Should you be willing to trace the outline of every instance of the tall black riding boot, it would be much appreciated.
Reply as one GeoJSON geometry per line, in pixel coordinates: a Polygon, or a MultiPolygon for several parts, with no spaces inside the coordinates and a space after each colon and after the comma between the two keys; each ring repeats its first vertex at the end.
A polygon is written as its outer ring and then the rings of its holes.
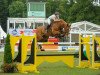
{"type": "Polygon", "coordinates": [[[48,25],[46,29],[46,30],[48,33],[48,29],[50,28],[50,25],[48,25]]]}
{"type": "Polygon", "coordinates": [[[49,24],[47,27],[47,31],[50,27],[50,26],[49,24]]]}

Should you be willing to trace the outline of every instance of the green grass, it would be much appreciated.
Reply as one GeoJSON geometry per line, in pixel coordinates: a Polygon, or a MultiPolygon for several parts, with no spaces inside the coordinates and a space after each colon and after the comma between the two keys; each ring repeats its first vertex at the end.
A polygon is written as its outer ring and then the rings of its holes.
{"type": "MultiPolygon", "coordinates": [[[[100,75],[100,70],[96,70],[88,68],[83,69],[81,68],[75,68],[77,67],[71,68],[69,67],[64,64],[64,63],[60,61],[55,63],[51,63],[45,62],[41,64],[41,65],[37,67],[38,71],[40,71],[40,73],[39,74],[35,73],[27,73],[27,75],[100,75]]],[[[23,74],[21,73],[4,73],[0,72],[0,75],[21,75],[23,74]]],[[[3,53],[0,53],[0,66],[2,64],[3,58],[3,53]]],[[[78,64],[78,58],[75,58],[75,66],[79,65],[78,64]]],[[[22,75],[26,75],[26,73],[25,73],[22,75]]]]}

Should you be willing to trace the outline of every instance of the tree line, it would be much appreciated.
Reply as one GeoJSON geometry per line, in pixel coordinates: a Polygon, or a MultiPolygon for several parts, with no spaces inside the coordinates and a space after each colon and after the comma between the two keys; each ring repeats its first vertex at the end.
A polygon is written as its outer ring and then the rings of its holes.
{"type": "MultiPolygon", "coordinates": [[[[58,11],[60,14],[60,18],[65,20],[67,22],[71,23],[81,21],[87,21],[100,25],[100,6],[94,6],[92,2],[94,1],[92,0],[76,0],[76,4],[73,0],[69,0],[71,1],[69,3],[68,0],[43,0],[46,1],[46,17],[48,17],[54,13],[56,11],[58,11]]],[[[4,31],[8,30],[6,29],[7,27],[7,18],[10,17],[21,17],[19,18],[27,17],[27,0],[0,0],[0,24],[4,30],[4,31]]]]}

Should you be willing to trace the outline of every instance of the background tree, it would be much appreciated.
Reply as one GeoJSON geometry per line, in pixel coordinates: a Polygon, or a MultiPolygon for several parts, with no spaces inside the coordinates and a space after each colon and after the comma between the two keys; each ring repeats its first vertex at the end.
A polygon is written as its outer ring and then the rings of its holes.
{"type": "Polygon", "coordinates": [[[14,3],[13,1],[11,5],[9,5],[9,13],[10,17],[26,17],[25,10],[25,4],[23,2],[19,1],[14,1],[14,3]]]}
{"type": "Polygon", "coordinates": [[[16,63],[13,62],[12,57],[11,49],[10,40],[10,35],[8,33],[6,40],[6,42],[4,50],[4,61],[2,65],[1,66],[2,71],[6,73],[18,72],[17,71],[17,67],[16,63]]]}
{"type": "MultiPolygon", "coordinates": [[[[4,31],[7,32],[6,29],[7,31],[7,18],[10,17],[11,17],[9,14],[12,12],[9,12],[9,5],[11,5],[13,1],[20,1],[24,3],[25,7],[24,6],[25,12],[23,13],[26,18],[27,9],[26,11],[27,7],[26,9],[26,0],[0,0],[0,24],[4,31]]],[[[18,12],[14,13],[15,14],[18,12]]],[[[18,9],[20,9],[19,7],[18,9]]],[[[22,10],[23,10],[23,9],[22,8],[22,10]]],[[[14,10],[13,9],[13,11],[14,11],[14,10]]],[[[14,16],[12,16],[12,17],[13,17],[14,16]]]]}
{"type": "MultiPolygon", "coordinates": [[[[4,29],[4,31],[6,31],[6,28],[7,26],[6,25],[7,24],[7,18],[9,16],[8,7],[9,6],[10,2],[8,2],[8,0],[0,0],[0,24],[1,26],[4,29]]],[[[9,1],[10,1],[10,0],[9,1]]]]}
{"type": "MultiPolygon", "coordinates": [[[[100,25],[100,6],[95,6],[92,4],[93,0],[76,0],[77,3],[74,2],[74,0],[70,0],[70,2],[69,2],[66,0],[44,0],[42,1],[46,1],[46,17],[48,17],[54,13],[55,11],[59,11],[61,15],[60,14],[60,18],[64,19],[67,23],[68,22],[72,23],[78,21],[82,21],[86,20],[94,23],[100,25]]],[[[26,16],[27,14],[27,0],[0,0],[0,24],[5,31],[8,29],[6,29],[7,25],[6,24],[8,16],[9,17],[28,17],[26,16]]]]}
{"type": "Polygon", "coordinates": [[[81,21],[85,21],[84,20],[92,22],[93,18],[94,20],[95,14],[95,8],[93,7],[95,7],[90,0],[78,0],[76,4],[75,2],[69,10],[69,16],[68,20],[71,22],[81,21]]]}
{"type": "Polygon", "coordinates": [[[93,8],[95,8],[94,12],[95,10],[95,16],[92,21],[94,23],[100,25],[100,6],[96,6],[93,8]]]}
{"type": "Polygon", "coordinates": [[[59,7],[60,17],[61,18],[65,20],[66,20],[67,16],[67,1],[65,0],[61,1],[60,1],[59,7]],[[64,15],[64,16],[63,17],[63,15],[64,15]]]}
{"type": "Polygon", "coordinates": [[[46,14],[47,12],[46,17],[48,17],[53,14],[54,14],[55,11],[59,11],[59,7],[60,1],[56,0],[47,0],[46,7],[46,14]]]}

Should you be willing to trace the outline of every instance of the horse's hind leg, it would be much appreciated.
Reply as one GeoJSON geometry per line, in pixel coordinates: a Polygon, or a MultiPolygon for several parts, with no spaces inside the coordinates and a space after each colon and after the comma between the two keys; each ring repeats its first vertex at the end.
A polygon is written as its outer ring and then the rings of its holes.
{"type": "Polygon", "coordinates": [[[40,51],[44,51],[44,48],[43,50],[42,45],[38,45],[38,46],[40,50],[40,51]]]}

